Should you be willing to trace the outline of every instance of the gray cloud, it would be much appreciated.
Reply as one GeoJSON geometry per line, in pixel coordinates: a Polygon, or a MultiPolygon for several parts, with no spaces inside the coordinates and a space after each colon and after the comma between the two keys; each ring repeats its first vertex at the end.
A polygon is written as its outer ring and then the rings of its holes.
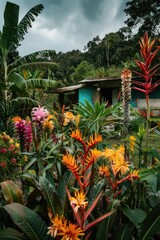
{"type": "MultiPolygon", "coordinates": [[[[46,49],[52,49],[63,52],[75,49],[83,50],[84,46],[98,34],[102,39],[106,33],[118,31],[120,27],[124,27],[124,22],[126,18],[123,11],[127,0],[119,1],[121,0],[52,0],[9,0],[20,6],[20,19],[26,14],[29,9],[38,4],[43,3],[44,9],[33,24],[31,28],[26,35],[25,39],[19,49],[21,55],[27,54],[36,51],[46,49]]],[[[3,22],[3,13],[5,5],[7,1],[5,0],[0,0],[0,22],[2,28],[3,22]]]]}

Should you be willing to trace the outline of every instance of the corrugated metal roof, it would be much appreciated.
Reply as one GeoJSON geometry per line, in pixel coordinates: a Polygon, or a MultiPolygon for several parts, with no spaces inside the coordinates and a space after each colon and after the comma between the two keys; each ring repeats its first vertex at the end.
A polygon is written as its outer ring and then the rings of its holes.
{"type": "Polygon", "coordinates": [[[121,78],[113,77],[110,77],[106,78],[94,78],[84,79],[78,82],[83,83],[90,83],[99,82],[110,81],[117,80],[121,80],[121,78]]]}
{"type": "Polygon", "coordinates": [[[81,88],[87,85],[85,83],[81,83],[81,84],[74,85],[72,86],[68,86],[60,88],[55,89],[51,92],[58,93],[63,93],[73,91],[81,88]]]}

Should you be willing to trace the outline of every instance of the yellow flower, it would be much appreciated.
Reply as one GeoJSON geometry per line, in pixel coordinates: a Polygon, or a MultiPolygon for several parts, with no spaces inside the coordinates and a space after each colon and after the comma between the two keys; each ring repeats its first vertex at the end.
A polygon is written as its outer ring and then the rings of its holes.
{"type": "Polygon", "coordinates": [[[105,176],[103,175],[107,176],[111,176],[110,175],[109,167],[104,165],[100,166],[99,165],[98,171],[99,169],[99,175],[101,176],[105,176]]]}
{"type": "Polygon", "coordinates": [[[79,208],[84,208],[88,205],[88,201],[85,201],[85,197],[86,197],[84,193],[82,192],[75,191],[74,195],[76,196],[74,197],[70,197],[70,202],[71,204],[75,204],[76,206],[74,210],[77,214],[79,208]]]}
{"type": "Polygon", "coordinates": [[[63,125],[66,126],[70,121],[74,121],[75,119],[75,115],[74,117],[73,113],[68,111],[69,112],[64,113],[64,121],[63,125]]]}
{"type": "Polygon", "coordinates": [[[79,129],[77,129],[71,133],[71,137],[75,139],[80,142],[83,142],[84,138],[83,139],[82,134],[79,129]]]}
{"type": "Polygon", "coordinates": [[[107,158],[113,163],[117,161],[117,159],[122,159],[123,161],[124,157],[125,150],[123,145],[122,145],[116,149],[114,148],[115,149],[105,148],[105,149],[103,153],[103,156],[107,158]]]}
{"type": "Polygon", "coordinates": [[[81,115],[79,114],[76,116],[75,117],[76,126],[78,126],[78,123],[79,125],[81,115]]]}
{"type": "Polygon", "coordinates": [[[63,160],[62,161],[68,169],[74,173],[78,174],[79,172],[79,167],[74,157],[75,156],[69,155],[71,154],[67,154],[63,156],[63,160]]]}
{"type": "Polygon", "coordinates": [[[117,158],[113,165],[112,165],[115,175],[119,172],[123,175],[126,174],[127,171],[129,171],[129,165],[125,160],[124,158],[117,158]]]}
{"type": "Polygon", "coordinates": [[[89,141],[87,141],[87,143],[88,147],[92,147],[102,141],[102,139],[101,135],[100,135],[96,133],[94,135],[90,136],[89,141]]]}
{"type": "Polygon", "coordinates": [[[26,155],[25,154],[23,159],[26,163],[28,160],[28,156],[26,155]]]}
{"type": "Polygon", "coordinates": [[[134,136],[130,136],[130,150],[133,154],[134,151],[134,149],[136,138],[134,136]]]}
{"type": "Polygon", "coordinates": [[[9,140],[10,145],[11,144],[15,143],[14,142],[12,138],[9,140]]]}
{"type": "Polygon", "coordinates": [[[19,148],[20,147],[20,143],[17,143],[16,141],[15,146],[17,148],[19,148]]]}
{"type": "Polygon", "coordinates": [[[43,126],[44,130],[48,131],[46,130],[52,130],[54,128],[54,124],[52,120],[53,119],[52,115],[49,114],[45,120],[44,119],[43,126]]]}

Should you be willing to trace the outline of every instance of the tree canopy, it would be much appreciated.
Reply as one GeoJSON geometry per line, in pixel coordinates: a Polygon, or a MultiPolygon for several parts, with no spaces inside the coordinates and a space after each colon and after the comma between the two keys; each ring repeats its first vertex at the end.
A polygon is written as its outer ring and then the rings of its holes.
{"type": "Polygon", "coordinates": [[[128,18],[125,22],[127,25],[129,30],[131,31],[135,28],[137,27],[140,35],[143,35],[144,31],[146,31],[150,34],[148,35],[159,35],[160,33],[160,2],[157,0],[131,0],[126,3],[126,7],[124,11],[128,17],[128,18]]]}

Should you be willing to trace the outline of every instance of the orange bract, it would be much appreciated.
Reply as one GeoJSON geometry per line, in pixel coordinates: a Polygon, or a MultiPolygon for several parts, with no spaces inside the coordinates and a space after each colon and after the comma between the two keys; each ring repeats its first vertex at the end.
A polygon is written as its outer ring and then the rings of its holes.
{"type": "Polygon", "coordinates": [[[75,173],[79,173],[79,167],[74,157],[75,156],[69,155],[71,154],[67,154],[63,156],[63,162],[69,170],[75,173]]]}
{"type": "Polygon", "coordinates": [[[84,235],[83,230],[75,225],[76,224],[69,223],[68,226],[62,228],[63,232],[60,234],[58,234],[63,236],[62,239],[63,240],[79,240],[81,239],[77,236],[81,235],[80,236],[84,235]]]}
{"type": "Polygon", "coordinates": [[[109,167],[104,165],[103,165],[98,168],[99,172],[99,175],[101,175],[104,176],[102,175],[109,176],[110,174],[109,167]]]}
{"type": "Polygon", "coordinates": [[[91,149],[88,155],[87,159],[85,159],[85,163],[89,164],[90,165],[98,159],[102,154],[103,153],[99,150],[95,148],[96,149],[91,149]]]}
{"type": "Polygon", "coordinates": [[[90,136],[89,141],[87,141],[87,143],[88,147],[92,147],[100,142],[102,142],[102,138],[101,135],[100,135],[96,133],[94,135],[90,136]]]}
{"type": "Polygon", "coordinates": [[[22,120],[21,117],[17,116],[16,116],[12,118],[12,121],[16,123],[16,122],[20,122],[22,120]]]}
{"type": "Polygon", "coordinates": [[[59,216],[57,214],[53,220],[52,219],[52,223],[53,225],[47,228],[49,229],[49,230],[47,234],[49,234],[53,237],[55,238],[60,231],[61,231],[62,227],[66,227],[67,222],[63,216],[59,216]]]}
{"type": "Polygon", "coordinates": [[[71,133],[71,137],[82,143],[84,139],[82,136],[82,134],[79,129],[77,129],[71,133]]]}
{"type": "Polygon", "coordinates": [[[55,238],[59,236],[61,236],[63,240],[81,240],[77,237],[80,235],[80,236],[84,235],[84,234],[81,228],[78,228],[76,225],[69,222],[67,224],[67,220],[62,216],[60,216],[56,215],[52,222],[53,225],[48,228],[49,229],[48,234],[55,238]]]}

